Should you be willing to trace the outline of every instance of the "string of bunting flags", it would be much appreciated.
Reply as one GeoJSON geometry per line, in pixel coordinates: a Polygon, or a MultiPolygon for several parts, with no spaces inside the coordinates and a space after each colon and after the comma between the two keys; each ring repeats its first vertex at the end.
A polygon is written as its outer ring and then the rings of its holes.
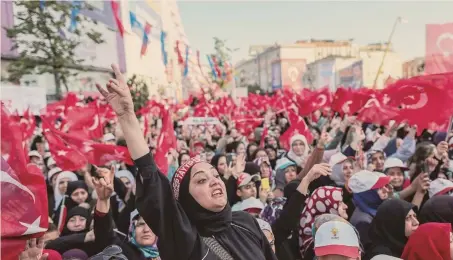
{"type": "MultiPolygon", "coordinates": [[[[215,55],[206,55],[214,80],[222,79],[228,82],[232,80],[233,68],[228,61],[224,61],[215,55]]],[[[150,41],[149,36],[151,32],[152,25],[145,21],[145,27],[137,19],[135,12],[130,11],[130,21],[132,29],[142,40],[141,56],[146,55],[147,47],[150,41]]],[[[177,56],[179,66],[181,67],[182,75],[187,78],[189,71],[189,59],[192,49],[191,47],[185,44],[185,57],[183,57],[180,45],[183,44],[178,40],[176,40],[174,50],[177,56]]],[[[168,63],[168,55],[166,45],[168,33],[161,29],[160,39],[162,59],[163,64],[167,69],[168,63]]],[[[119,11],[118,2],[114,0],[111,0],[112,9],[118,31],[119,31],[122,37],[124,37],[124,27],[119,16],[119,11]]],[[[198,68],[205,79],[206,77],[203,71],[200,59],[200,53],[198,49],[196,52],[196,60],[198,68]]]]}
{"type": "MultiPolygon", "coordinates": [[[[203,71],[200,59],[200,51],[193,52],[191,47],[176,40],[174,50],[177,56],[178,64],[181,67],[181,71],[184,78],[188,77],[190,71],[189,66],[190,53],[196,53],[196,65],[200,71],[201,75],[206,79],[208,79],[203,71]],[[185,45],[185,57],[183,57],[180,45],[185,45]]],[[[138,20],[136,13],[129,11],[129,16],[132,32],[142,39],[142,45],[140,51],[141,58],[146,55],[150,39],[151,30],[158,29],[145,20],[144,23],[138,20]]],[[[214,81],[221,80],[228,82],[232,80],[233,68],[229,61],[225,61],[215,55],[206,55],[207,60],[211,71],[212,77],[214,81]]],[[[125,29],[120,16],[120,4],[118,0],[110,0],[112,14],[116,24],[116,28],[122,37],[128,33],[125,29]]],[[[77,18],[80,13],[82,2],[79,0],[72,0],[71,5],[70,24],[68,30],[70,32],[77,30],[77,18]]],[[[162,60],[163,63],[166,69],[168,65],[168,54],[166,46],[168,33],[161,29],[160,39],[162,60]]],[[[45,11],[46,4],[46,0],[39,0],[39,6],[41,11],[45,11]]],[[[61,30],[60,35],[65,38],[65,34],[61,30]]]]}

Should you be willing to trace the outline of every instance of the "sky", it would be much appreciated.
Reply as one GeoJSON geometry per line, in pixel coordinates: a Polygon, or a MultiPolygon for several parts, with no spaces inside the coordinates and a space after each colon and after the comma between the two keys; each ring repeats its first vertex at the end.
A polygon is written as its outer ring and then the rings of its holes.
{"type": "Polygon", "coordinates": [[[293,43],[297,40],[318,39],[346,40],[353,38],[355,43],[360,44],[383,42],[387,41],[396,18],[400,16],[408,21],[397,25],[392,41],[395,50],[405,60],[423,56],[425,52],[425,24],[453,23],[453,1],[422,1],[377,1],[373,2],[367,1],[250,1],[177,1],[183,25],[191,46],[199,50],[202,54],[213,53],[214,36],[227,40],[227,47],[240,49],[233,54],[233,62],[248,58],[249,45],[273,44],[277,42],[281,44],[293,43]]]}

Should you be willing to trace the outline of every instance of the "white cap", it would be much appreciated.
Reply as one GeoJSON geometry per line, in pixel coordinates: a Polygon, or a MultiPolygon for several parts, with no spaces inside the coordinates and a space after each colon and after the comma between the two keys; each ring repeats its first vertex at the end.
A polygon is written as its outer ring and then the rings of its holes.
{"type": "Polygon", "coordinates": [[[54,175],[58,173],[62,172],[62,169],[58,167],[54,167],[56,168],[51,168],[53,169],[49,170],[48,175],[48,180],[51,180],[54,175]]]}
{"type": "Polygon", "coordinates": [[[41,154],[37,151],[35,150],[30,151],[28,153],[28,157],[33,157],[31,156],[37,157],[41,159],[42,159],[42,158],[41,154]]]}
{"type": "Polygon", "coordinates": [[[50,167],[52,165],[56,165],[56,163],[54,159],[52,158],[54,157],[50,157],[47,161],[47,167],[50,167]]]}
{"type": "Polygon", "coordinates": [[[253,182],[257,182],[261,180],[261,178],[258,174],[252,175],[251,175],[247,173],[243,173],[238,177],[237,182],[237,187],[239,188],[248,184],[253,181],[253,182]]]}
{"type": "Polygon", "coordinates": [[[358,258],[360,255],[360,249],[359,240],[357,235],[353,227],[349,223],[345,223],[340,221],[330,221],[321,225],[318,229],[316,233],[314,241],[314,245],[315,255],[319,257],[320,256],[337,255],[346,256],[352,258],[358,258]]]}
{"type": "Polygon", "coordinates": [[[240,210],[244,211],[250,209],[258,209],[262,210],[264,209],[264,205],[263,204],[259,199],[253,197],[243,200],[240,206],[240,210]]]}
{"type": "Polygon", "coordinates": [[[408,169],[400,159],[396,158],[387,158],[384,163],[384,172],[388,169],[397,167],[401,169],[403,171],[409,170],[408,169]]]}
{"type": "Polygon", "coordinates": [[[329,165],[332,166],[333,166],[340,163],[344,162],[348,157],[342,153],[340,152],[332,155],[329,160],[329,165]]]}
{"type": "Polygon", "coordinates": [[[453,190],[453,182],[445,179],[439,178],[438,178],[433,181],[430,184],[428,192],[429,192],[429,196],[430,198],[437,195],[442,195],[447,193],[452,190],[453,190]]]}
{"type": "Polygon", "coordinates": [[[359,193],[364,192],[369,190],[373,190],[381,188],[390,183],[392,177],[386,175],[379,172],[373,172],[366,170],[362,170],[351,176],[348,185],[353,193],[359,193]]]}
{"type": "Polygon", "coordinates": [[[103,139],[104,142],[110,141],[114,141],[116,140],[115,136],[111,133],[106,133],[108,134],[104,134],[103,139]]]}

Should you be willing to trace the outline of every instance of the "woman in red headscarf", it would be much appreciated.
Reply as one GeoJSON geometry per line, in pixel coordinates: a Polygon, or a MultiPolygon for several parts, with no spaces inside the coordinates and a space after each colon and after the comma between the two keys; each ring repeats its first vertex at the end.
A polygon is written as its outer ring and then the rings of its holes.
{"type": "Polygon", "coordinates": [[[433,260],[453,260],[453,237],[451,225],[444,223],[425,223],[427,224],[420,225],[418,229],[410,236],[403,253],[401,257],[405,260],[424,260],[428,259],[433,260]]]}

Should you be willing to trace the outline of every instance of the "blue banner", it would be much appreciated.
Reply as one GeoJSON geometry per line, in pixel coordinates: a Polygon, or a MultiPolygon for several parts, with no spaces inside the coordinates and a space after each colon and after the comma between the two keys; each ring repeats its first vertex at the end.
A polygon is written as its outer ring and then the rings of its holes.
{"type": "Polygon", "coordinates": [[[272,91],[274,91],[282,88],[282,83],[281,70],[281,66],[280,62],[277,62],[272,64],[272,91]]]}
{"type": "Polygon", "coordinates": [[[161,31],[160,42],[161,40],[161,49],[163,62],[165,66],[167,66],[168,60],[167,51],[166,53],[165,47],[165,43],[166,33],[163,31],[161,31]]]}
{"type": "Polygon", "coordinates": [[[76,30],[77,24],[77,17],[80,11],[81,2],[79,1],[72,1],[72,4],[71,17],[69,31],[72,32],[76,30]]]}

